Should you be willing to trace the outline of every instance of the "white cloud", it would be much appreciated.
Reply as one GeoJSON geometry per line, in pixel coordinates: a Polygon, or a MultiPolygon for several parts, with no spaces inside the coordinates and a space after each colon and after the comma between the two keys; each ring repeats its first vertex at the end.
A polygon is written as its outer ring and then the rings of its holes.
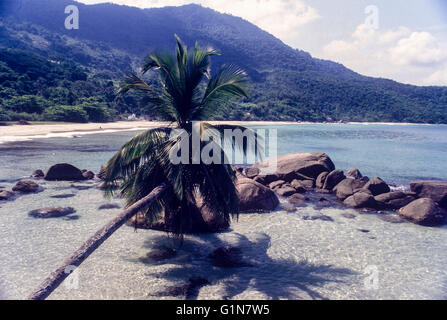
{"type": "Polygon", "coordinates": [[[423,80],[423,84],[426,85],[435,85],[439,86],[439,85],[443,86],[447,86],[447,66],[445,66],[443,70],[442,68],[441,70],[435,72],[423,80]]]}
{"type": "Polygon", "coordinates": [[[362,24],[357,27],[348,40],[335,40],[323,47],[324,58],[338,61],[352,69],[365,75],[391,78],[400,81],[424,85],[431,84],[445,85],[445,73],[436,71],[443,67],[447,57],[441,43],[430,32],[414,32],[403,26],[388,30],[377,30],[362,24]]]}
{"type": "Polygon", "coordinates": [[[99,3],[110,2],[143,8],[170,6],[175,6],[193,3],[199,4],[216,10],[223,13],[226,13],[241,17],[255,24],[262,29],[287,42],[293,41],[300,30],[300,27],[313,21],[320,17],[316,9],[306,4],[305,0],[211,0],[128,0],[77,0],[80,2],[88,4],[95,4],[99,3]]]}
{"type": "Polygon", "coordinates": [[[402,65],[421,65],[438,63],[445,59],[445,55],[441,50],[438,42],[434,36],[427,32],[413,32],[409,37],[399,40],[396,46],[390,49],[391,57],[394,63],[402,65]]]}

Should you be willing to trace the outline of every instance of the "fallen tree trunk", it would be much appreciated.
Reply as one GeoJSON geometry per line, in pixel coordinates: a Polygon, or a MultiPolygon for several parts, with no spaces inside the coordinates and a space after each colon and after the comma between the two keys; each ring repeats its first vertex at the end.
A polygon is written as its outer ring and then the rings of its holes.
{"type": "Polygon", "coordinates": [[[148,205],[158,198],[158,196],[167,189],[167,184],[163,184],[153,189],[151,193],[134,204],[125,210],[115,218],[99,230],[76,251],[57,269],[26,299],[31,300],[44,300],[71,274],[65,270],[73,270],[73,267],[77,267],[92,253],[107,239],[118,229],[132,217],[140,211],[144,207],[148,205]]]}

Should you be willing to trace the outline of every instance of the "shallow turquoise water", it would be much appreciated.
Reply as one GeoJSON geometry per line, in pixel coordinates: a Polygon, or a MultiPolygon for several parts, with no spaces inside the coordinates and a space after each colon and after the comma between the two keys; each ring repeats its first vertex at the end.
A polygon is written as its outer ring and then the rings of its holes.
{"type": "MultiPolygon", "coordinates": [[[[146,256],[151,249],[173,245],[164,233],[150,230],[134,232],[130,227],[122,227],[94,253],[79,269],[79,285],[75,288],[62,284],[50,299],[147,299],[174,298],[157,295],[168,287],[184,283],[191,277],[205,277],[211,282],[196,294],[199,299],[414,299],[447,299],[447,228],[427,228],[408,223],[394,224],[381,220],[379,216],[346,209],[320,209],[310,206],[291,213],[279,210],[269,214],[241,215],[238,222],[233,222],[230,231],[213,235],[187,236],[176,257],[161,263],[148,263],[146,256]],[[245,259],[252,267],[232,269],[214,268],[207,257],[215,248],[228,245],[241,247],[245,259]],[[375,290],[364,285],[372,268],[378,271],[378,286],[375,290]],[[323,214],[331,217],[334,221],[310,220],[305,218],[323,214]],[[344,218],[343,213],[353,214],[353,219],[344,218]]],[[[119,209],[99,211],[97,207],[108,202],[91,182],[40,182],[45,191],[35,194],[23,196],[14,201],[0,203],[0,298],[22,299],[56,267],[100,227],[118,213],[119,209]],[[29,211],[43,207],[61,207],[75,207],[76,213],[72,218],[38,220],[28,216],[29,211]],[[50,197],[67,193],[74,196],[64,199],[50,197]],[[79,185],[89,189],[79,190],[79,185]]],[[[407,185],[412,178],[438,178],[447,180],[446,152],[447,148],[447,126],[331,125],[287,125],[278,127],[279,153],[323,151],[329,154],[339,169],[357,167],[366,175],[379,176],[393,183],[407,185]]],[[[134,132],[116,132],[80,136],[76,138],[51,138],[0,145],[0,186],[10,189],[16,180],[28,176],[37,168],[45,170],[52,164],[64,161],[97,172],[99,168],[134,132]]],[[[121,203],[117,198],[112,203],[121,203]]]]}

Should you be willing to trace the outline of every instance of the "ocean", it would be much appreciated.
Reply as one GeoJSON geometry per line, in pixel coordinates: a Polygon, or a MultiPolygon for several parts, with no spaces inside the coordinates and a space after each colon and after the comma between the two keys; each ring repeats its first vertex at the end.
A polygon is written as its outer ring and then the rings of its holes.
{"type": "MultiPolygon", "coordinates": [[[[202,277],[210,282],[188,298],[207,299],[447,299],[447,227],[432,228],[406,223],[385,222],[379,215],[341,208],[320,208],[310,205],[295,212],[277,211],[266,214],[244,214],[233,222],[229,231],[217,234],[186,236],[184,244],[173,258],[163,261],[154,261],[146,255],[155,248],[175,247],[175,243],[164,233],[151,230],[137,230],[124,225],[77,269],[77,281],[62,284],[50,298],[57,299],[168,299],[185,297],[173,297],[166,293],[171,287],[188,283],[189,278],[202,277]],[[211,265],[208,255],[215,249],[224,246],[238,246],[250,267],[223,269],[211,265]],[[329,216],[331,220],[311,219],[322,215],[329,216]]],[[[121,205],[120,199],[107,200],[92,182],[48,182],[40,180],[43,192],[22,196],[14,201],[0,202],[0,299],[23,299],[93,233],[112,218],[120,209],[98,210],[99,206],[110,202],[121,205]],[[45,207],[73,207],[77,212],[69,218],[37,219],[28,216],[29,211],[45,207]]],[[[407,190],[411,179],[434,179],[447,180],[447,125],[333,124],[293,124],[274,126],[252,126],[256,128],[278,129],[278,154],[320,151],[329,154],[338,169],[356,168],[369,177],[379,176],[395,188],[407,190]]],[[[46,170],[53,164],[64,162],[96,172],[135,131],[122,131],[25,140],[0,144],[0,188],[10,189],[19,180],[29,176],[36,169],[46,170]]]]}

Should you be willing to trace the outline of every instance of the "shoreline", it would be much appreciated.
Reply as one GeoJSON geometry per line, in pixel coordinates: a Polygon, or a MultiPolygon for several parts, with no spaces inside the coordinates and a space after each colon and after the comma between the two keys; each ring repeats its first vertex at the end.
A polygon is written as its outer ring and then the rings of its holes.
{"type": "MultiPolygon", "coordinates": [[[[5,126],[0,126],[0,144],[9,142],[26,141],[39,138],[68,137],[75,135],[82,135],[123,131],[134,131],[154,128],[169,125],[165,122],[151,121],[116,121],[118,122],[102,123],[50,123],[46,122],[41,124],[37,123],[29,125],[22,125],[16,124],[5,126]]],[[[339,123],[313,122],[271,121],[207,121],[212,124],[226,124],[255,126],[266,125],[313,125],[317,124],[340,125],[387,125],[394,126],[416,125],[431,126],[436,124],[399,123],[377,122],[353,122],[339,123]]]]}

